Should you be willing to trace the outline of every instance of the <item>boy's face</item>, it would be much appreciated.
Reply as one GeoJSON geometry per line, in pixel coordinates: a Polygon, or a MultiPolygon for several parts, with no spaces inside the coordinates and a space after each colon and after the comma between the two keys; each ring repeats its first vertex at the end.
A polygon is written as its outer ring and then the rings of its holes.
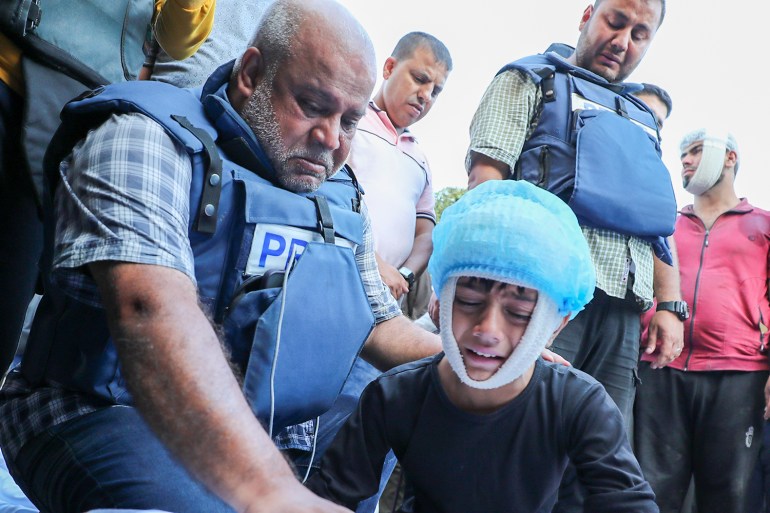
{"type": "Polygon", "coordinates": [[[538,294],[536,290],[495,281],[476,278],[462,277],[457,281],[452,313],[452,330],[460,351],[468,376],[475,381],[484,381],[490,378],[507,360],[519,343],[528,325],[537,302],[538,294]]]}

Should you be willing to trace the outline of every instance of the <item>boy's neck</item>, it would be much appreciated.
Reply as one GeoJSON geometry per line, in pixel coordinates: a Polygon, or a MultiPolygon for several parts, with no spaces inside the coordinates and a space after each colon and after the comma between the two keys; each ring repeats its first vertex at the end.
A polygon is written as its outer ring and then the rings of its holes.
{"type": "Polygon", "coordinates": [[[481,414],[489,414],[511,402],[523,392],[531,380],[535,367],[535,363],[518,378],[513,382],[505,386],[489,390],[473,388],[461,382],[459,378],[449,364],[445,356],[438,364],[439,379],[444,391],[452,403],[458,408],[468,413],[481,414]]]}

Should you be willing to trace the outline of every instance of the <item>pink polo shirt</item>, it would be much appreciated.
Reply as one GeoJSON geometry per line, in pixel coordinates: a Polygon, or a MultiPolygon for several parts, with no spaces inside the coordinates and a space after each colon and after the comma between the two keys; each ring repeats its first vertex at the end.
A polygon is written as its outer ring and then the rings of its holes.
{"type": "Polygon", "coordinates": [[[385,112],[377,108],[371,101],[365,115],[359,123],[357,132],[353,140],[348,162],[362,186],[372,222],[376,250],[380,257],[395,267],[401,266],[411,252],[414,239],[416,218],[420,217],[427,218],[435,222],[434,201],[430,168],[424,155],[412,134],[407,129],[399,136],[385,112]]]}

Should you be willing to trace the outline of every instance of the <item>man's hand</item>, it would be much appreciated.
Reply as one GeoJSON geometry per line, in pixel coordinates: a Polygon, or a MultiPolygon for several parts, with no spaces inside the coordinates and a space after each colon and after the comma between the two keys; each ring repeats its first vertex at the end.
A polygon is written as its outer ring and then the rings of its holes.
{"type": "Polygon", "coordinates": [[[427,311],[429,316],[436,327],[440,329],[440,304],[435,292],[432,292],[430,299],[429,299],[427,311]]]}
{"type": "Polygon", "coordinates": [[[557,354],[546,348],[542,350],[541,356],[544,360],[549,362],[561,364],[567,366],[571,366],[570,362],[565,359],[561,356],[557,354]]]}
{"type": "Polygon", "coordinates": [[[409,292],[409,286],[407,282],[398,270],[393,266],[383,260],[377,255],[376,259],[380,275],[383,281],[390,290],[393,297],[398,301],[401,297],[401,296],[409,292]]]}
{"type": "Polygon", "coordinates": [[[765,404],[764,415],[765,420],[770,420],[770,379],[769,377],[764,389],[765,404]]]}
{"type": "Polygon", "coordinates": [[[472,189],[481,183],[491,180],[500,180],[508,177],[510,173],[510,169],[507,164],[498,161],[479,153],[474,153],[472,159],[472,164],[469,173],[468,186],[468,190],[472,189]]]}
{"type": "Polygon", "coordinates": [[[651,363],[651,369],[663,368],[680,356],[683,346],[683,322],[672,312],[663,310],[655,312],[649,324],[647,343],[645,350],[646,354],[658,353],[656,361],[651,363]]]}

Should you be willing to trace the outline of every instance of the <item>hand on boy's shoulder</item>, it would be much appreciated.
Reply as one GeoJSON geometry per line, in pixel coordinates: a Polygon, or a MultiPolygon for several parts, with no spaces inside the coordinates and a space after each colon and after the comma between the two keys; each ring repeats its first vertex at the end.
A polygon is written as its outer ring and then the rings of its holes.
{"type": "Polygon", "coordinates": [[[561,356],[557,354],[546,348],[542,351],[541,355],[544,360],[550,362],[560,364],[567,366],[571,366],[570,362],[569,362],[561,356]]]}

